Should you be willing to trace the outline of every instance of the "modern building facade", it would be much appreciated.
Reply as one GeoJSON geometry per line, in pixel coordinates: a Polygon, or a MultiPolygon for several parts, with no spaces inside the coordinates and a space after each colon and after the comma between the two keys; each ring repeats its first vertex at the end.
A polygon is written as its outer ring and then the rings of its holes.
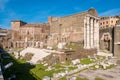
{"type": "Polygon", "coordinates": [[[110,28],[111,26],[111,28],[116,26],[117,21],[119,20],[119,16],[111,16],[105,17],[107,16],[103,17],[100,17],[99,24],[100,28],[110,28]]]}

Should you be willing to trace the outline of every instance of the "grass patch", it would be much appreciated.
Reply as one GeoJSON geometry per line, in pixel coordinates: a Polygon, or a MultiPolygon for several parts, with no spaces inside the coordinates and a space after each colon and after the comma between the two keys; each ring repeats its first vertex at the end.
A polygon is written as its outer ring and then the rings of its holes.
{"type": "Polygon", "coordinates": [[[68,67],[70,71],[71,70],[77,69],[77,67],[68,67]]]}
{"type": "Polygon", "coordinates": [[[77,79],[75,80],[88,80],[90,79],[84,78],[77,77],[77,79]]]}
{"type": "Polygon", "coordinates": [[[64,66],[60,66],[62,65],[59,63],[53,66],[56,68],[54,70],[46,71],[45,71],[47,68],[47,66],[43,66],[42,64],[37,64],[35,68],[31,69],[31,71],[30,71],[37,79],[41,79],[45,76],[47,76],[52,77],[54,73],[58,73],[66,70],[62,67],[64,66]]]}
{"type": "Polygon", "coordinates": [[[79,48],[79,46],[72,45],[68,45],[67,47],[72,50],[75,50],[79,48]]]}
{"type": "Polygon", "coordinates": [[[15,74],[16,75],[16,79],[19,80],[37,80],[32,76],[34,75],[31,75],[29,71],[30,71],[30,69],[34,68],[34,65],[26,64],[25,65],[25,60],[19,60],[15,59],[13,55],[7,54],[11,57],[8,59],[3,59],[3,62],[2,62],[4,66],[10,62],[13,62],[13,67],[12,65],[9,69],[5,70],[3,74],[6,80],[9,76],[10,78],[10,74],[15,74]]]}
{"type": "Polygon", "coordinates": [[[65,63],[65,64],[63,65],[68,66],[72,63],[68,61],[66,62],[65,63]]]}
{"type": "Polygon", "coordinates": [[[63,77],[58,80],[67,80],[66,77],[63,77]]]}
{"type": "Polygon", "coordinates": [[[59,49],[58,48],[57,45],[54,45],[52,49],[55,50],[59,49]]]}
{"type": "Polygon", "coordinates": [[[106,70],[109,69],[113,68],[115,65],[111,65],[107,67],[106,70]]]}
{"type": "Polygon", "coordinates": [[[53,68],[54,66],[56,70],[57,69],[64,68],[61,63],[58,63],[53,66],[53,68]]]}
{"type": "Polygon", "coordinates": [[[97,77],[96,76],[95,80],[104,80],[104,79],[97,77]]]}
{"type": "Polygon", "coordinates": [[[41,79],[45,76],[47,76],[52,77],[53,75],[53,71],[52,70],[50,71],[45,71],[45,70],[41,68],[37,69],[35,68],[31,70],[31,72],[37,79],[41,79]]]}
{"type": "Polygon", "coordinates": [[[83,64],[90,64],[94,62],[87,58],[80,60],[80,63],[83,64]]]}

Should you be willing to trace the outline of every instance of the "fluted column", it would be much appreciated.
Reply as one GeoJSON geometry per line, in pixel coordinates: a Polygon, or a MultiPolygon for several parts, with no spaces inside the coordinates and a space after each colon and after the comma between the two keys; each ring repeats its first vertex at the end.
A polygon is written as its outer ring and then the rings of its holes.
{"type": "Polygon", "coordinates": [[[95,18],[94,25],[94,47],[98,49],[99,47],[99,24],[97,20],[95,18]]]}
{"type": "Polygon", "coordinates": [[[87,33],[86,36],[87,34],[87,43],[86,48],[89,49],[90,47],[90,28],[89,30],[90,26],[90,21],[89,23],[90,19],[89,21],[90,17],[88,15],[87,18],[87,31],[86,29],[87,33]]]}
{"type": "Polygon", "coordinates": [[[97,33],[96,42],[96,46],[99,51],[99,23],[97,19],[96,24],[96,35],[97,33]]]}
{"type": "Polygon", "coordinates": [[[94,24],[93,22],[94,26],[94,30],[93,32],[94,34],[94,38],[93,42],[94,44],[94,48],[96,48],[96,19],[94,19],[94,24]]]}
{"type": "Polygon", "coordinates": [[[91,34],[89,35],[91,35],[90,40],[91,38],[90,42],[91,41],[90,43],[92,44],[90,45],[92,49],[93,47],[93,34],[94,36],[93,27],[93,19],[92,17],[90,21],[91,23],[90,22],[91,28],[91,32],[90,30],[91,34]]]}
{"type": "Polygon", "coordinates": [[[85,15],[84,22],[84,48],[86,48],[87,44],[86,32],[87,26],[87,20],[85,15]]]}

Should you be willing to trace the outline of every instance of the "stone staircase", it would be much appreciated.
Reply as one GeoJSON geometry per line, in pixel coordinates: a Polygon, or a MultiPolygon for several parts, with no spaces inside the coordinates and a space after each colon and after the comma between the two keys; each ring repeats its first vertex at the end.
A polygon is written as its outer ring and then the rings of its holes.
{"type": "Polygon", "coordinates": [[[30,63],[36,64],[37,62],[37,61],[41,60],[47,56],[51,54],[52,53],[50,53],[43,49],[33,48],[29,47],[27,48],[26,48],[20,52],[20,55],[24,57],[26,53],[32,53],[33,55],[32,60],[31,58],[30,63]]]}

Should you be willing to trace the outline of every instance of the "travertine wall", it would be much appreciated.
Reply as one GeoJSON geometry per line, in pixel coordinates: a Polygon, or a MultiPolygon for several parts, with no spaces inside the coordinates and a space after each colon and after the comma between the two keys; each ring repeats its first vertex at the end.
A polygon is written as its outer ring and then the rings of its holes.
{"type": "MultiPolygon", "coordinates": [[[[120,23],[115,27],[114,32],[114,56],[118,57],[119,59],[120,57],[120,23]]],[[[119,20],[119,22],[120,22],[120,21],[119,20]]]]}

